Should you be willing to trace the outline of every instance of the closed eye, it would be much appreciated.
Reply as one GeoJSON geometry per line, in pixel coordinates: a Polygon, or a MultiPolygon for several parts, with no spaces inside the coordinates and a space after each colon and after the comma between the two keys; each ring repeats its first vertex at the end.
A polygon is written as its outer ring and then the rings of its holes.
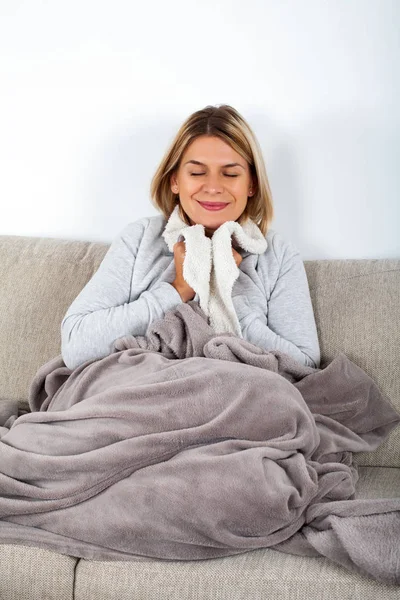
{"type": "MultiPolygon", "coordinates": [[[[204,175],[204,173],[191,173],[192,176],[197,176],[204,175]]],[[[225,176],[230,177],[236,177],[239,175],[233,175],[225,174],[225,176]]]]}

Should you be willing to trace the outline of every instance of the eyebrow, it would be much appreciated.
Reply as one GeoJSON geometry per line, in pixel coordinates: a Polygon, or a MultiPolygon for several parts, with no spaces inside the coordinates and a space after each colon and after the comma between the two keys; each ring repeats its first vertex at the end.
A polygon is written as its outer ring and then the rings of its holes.
{"type": "MultiPolygon", "coordinates": [[[[204,166],[208,166],[196,160],[190,160],[183,164],[185,165],[191,163],[198,165],[204,166]]],[[[230,163],[222,166],[223,168],[228,167],[238,166],[244,169],[244,168],[241,164],[237,163],[230,163]]]]}

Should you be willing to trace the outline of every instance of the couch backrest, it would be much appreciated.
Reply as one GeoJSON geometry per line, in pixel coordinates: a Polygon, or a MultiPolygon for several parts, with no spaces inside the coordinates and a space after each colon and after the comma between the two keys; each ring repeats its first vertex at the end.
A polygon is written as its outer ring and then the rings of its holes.
{"type": "MultiPolygon", "coordinates": [[[[0,236],[0,400],[18,399],[22,407],[26,408],[30,383],[40,366],[61,353],[60,325],[68,307],[97,269],[110,245],[103,243],[17,236],[0,236]]],[[[400,259],[345,259],[304,261],[308,279],[321,348],[321,369],[341,351],[373,378],[400,412],[400,259]]],[[[358,453],[354,460],[358,465],[400,466],[400,427],[396,427],[382,446],[372,453],[358,453]]]]}

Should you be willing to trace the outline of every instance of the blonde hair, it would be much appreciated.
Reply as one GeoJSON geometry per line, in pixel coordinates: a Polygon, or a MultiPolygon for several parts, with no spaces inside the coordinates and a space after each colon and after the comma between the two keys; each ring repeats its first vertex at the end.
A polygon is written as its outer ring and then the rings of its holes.
{"type": "MultiPolygon", "coordinates": [[[[189,116],[181,126],[170,146],[165,153],[151,181],[150,191],[152,203],[164,216],[168,220],[178,201],[178,194],[174,194],[171,189],[170,182],[171,175],[179,169],[181,159],[186,149],[197,137],[206,135],[218,137],[229,145],[246,160],[249,165],[251,175],[255,181],[255,194],[249,197],[244,211],[237,221],[242,225],[249,217],[256,223],[265,236],[274,217],[272,197],[261,149],[255,135],[247,122],[234,108],[225,104],[214,106],[207,106],[189,116]]],[[[191,222],[179,203],[180,216],[189,226],[191,222]]]]}

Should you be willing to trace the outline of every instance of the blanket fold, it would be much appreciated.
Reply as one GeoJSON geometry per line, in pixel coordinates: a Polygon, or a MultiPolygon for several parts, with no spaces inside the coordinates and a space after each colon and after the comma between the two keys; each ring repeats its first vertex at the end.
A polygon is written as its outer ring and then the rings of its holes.
{"type": "Polygon", "coordinates": [[[141,559],[195,560],[229,556],[265,547],[294,554],[326,557],[344,567],[387,584],[400,585],[400,498],[362,499],[356,496],[358,473],[352,453],[375,450],[400,422],[400,415],[387,397],[362,369],[340,352],[324,369],[306,367],[278,350],[267,352],[230,332],[219,334],[210,326],[206,313],[193,301],[180,305],[150,326],[145,336],[126,335],[116,340],[110,356],[87,362],[71,372],[59,355],[39,368],[29,389],[30,413],[18,416],[12,402],[0,409],[0,542],[35,545],[73,556],[98,560],[137,560],[141,559]]]}

